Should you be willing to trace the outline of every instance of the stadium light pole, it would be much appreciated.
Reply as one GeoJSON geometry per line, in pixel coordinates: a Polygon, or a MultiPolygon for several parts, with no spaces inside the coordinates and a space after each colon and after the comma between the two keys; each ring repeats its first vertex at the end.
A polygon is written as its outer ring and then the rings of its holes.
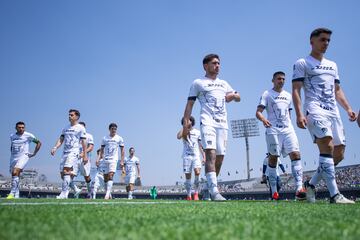
{"type": "Polygon", "coordinates": [[[249,181],[250,177],[250,171],[251,173],[250,166],[250,161],[249,148],[250,150],[249,144],[248,137],[260,136],[258,122],[255,118],[248,118],[250,119],[231,120],[231,124],[232,136],[234,138],[240,138],[244,137],[245,139],[246,148],[247,168],[247,178],[249,181]]]}

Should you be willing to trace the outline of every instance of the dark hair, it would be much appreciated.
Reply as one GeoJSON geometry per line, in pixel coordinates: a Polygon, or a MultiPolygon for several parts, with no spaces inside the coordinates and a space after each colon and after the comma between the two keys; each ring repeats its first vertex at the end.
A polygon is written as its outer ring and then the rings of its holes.
{"type": "MultiPolygon", "coordinates": [[[[195,120],[193,116],[190,116],[189,120],[191,121],[191,125],[194,126],[195,124],[195,120]]],[[[184,123],[184,116],[181,120],[181,125],[185,124],[184,123]]]]}
{"type": "Polygon", "coordinates": [[[118,127],[116,123],[110,123],[109,126],[109,131],[112,127],[116,127],[117,128],[118,127]]]}
{"type": "Polygon", "coordinates": [[[129,153],[132,148],[135,152],[135,148],[134,147],[130,147],[129,149],[129,153]]]}
{"type": "Polygon", "coordinates": [[[69,113],[74,112],[76,116],[77,115],[80,119],[80,112],[78,110],[74,109],[70,109],[69,112],[69,113]]]}
{"type": "Polygon", "coordinates": [[[316,29],[311,32],[310,39],[314,38],[312,37],[317,37],[322,33],[330,34],[331,36],[332,32],[330,29],[326,28],[318,28],[316,29]]]}
{"type": "Polygon", "coordinates": [[[100,153],[101,149],[97,149],[96,153],[97,152],[98,155],[100,153]]]}
{"type": "Polygon", "coordinates": [[[16,127],[19,125],[24,125],[25,127],[25,123],[21,121],[20,121],[16,123],[16,127]]]}
{"type": "Polygon", "coordinates": [[[85,128],[86,126],[85,122],[81,121],[80,120],[79,124],[83,125],[85,128]]]}
{"type": "Polygon", "coordinates": [[[285,77],[285,73],[281,71],[278,71],[273,74],[273,80],[276,76],[277,75],[284,75],[285,77]]]}
{"type": "Polygon", "coordinates": [[[206,64],[216,58],[219,60],[220,60],[219,56],[216,54],[209,54],[205,56],[203,60],[203,64],[206,64]]]}

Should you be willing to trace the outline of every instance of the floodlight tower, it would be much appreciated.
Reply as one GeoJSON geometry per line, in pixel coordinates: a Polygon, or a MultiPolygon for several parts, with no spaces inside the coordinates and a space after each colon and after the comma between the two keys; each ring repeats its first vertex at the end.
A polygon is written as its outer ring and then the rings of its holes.
{"type": "Polygon", "coordinates": [[[244,137],[245,139],[246,147],[247,167],[247,178],[249,181],[250,177],[250,167],[249,144],[248,137],[259,136],[259,130],[258,121],[254,118],[248,118],[250,119],[231,120],[231,126],[232,134],[233,138],[240,138],[244,137]]]}

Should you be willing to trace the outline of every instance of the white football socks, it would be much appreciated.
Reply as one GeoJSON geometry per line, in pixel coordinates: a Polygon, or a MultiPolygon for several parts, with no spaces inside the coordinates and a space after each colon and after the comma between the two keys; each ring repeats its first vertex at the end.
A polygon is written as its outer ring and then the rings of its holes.
{"type": "Polygon", "coordinates": [[[210,172],[206,173],[207,182],[209,191],[211,195],[215,195],[215,194],[219,193],[219,191],[217,185],[217,181],[216,172],[210,172]]]}
{"type": "Polygon", "coordinates": [[[331,197],[332,197],[339,193],[335,178],[335,171],[334,162],[332,156],[321,156],[320,154],[319,159],[319,163],[322,170],[322,177],[323,177],[325,181],[331,197]]]}
{"type": "Polygon", "coordinates": [[[15,197],[17,190],[18,192],[19,186],[19,177],[17,176],[12,176],[11,189],[11,195],[12,193],[15,197]]]}
{"type": "Polygon", "coordinates": [[[106,188],[106,194],[109,195],[111,194],[113,184],[113,180],[109,180],[106,185],[107,185],[106,188]]]}
{"type": "Polygon", "coordinates": [[[199,192],[199,176],[197,175],[195,175],[194,184],[194,192],[197,193],[199,192]]]}
{"type": "Polygon", "coordinates": [[[185,184],[186,193],[187,191],[187,196],[191,196],[191,179],[186,179],[184,186],[185,184]]]}
{"type": "Polygon", "coordinates": [[[295,160],[291,161],[291,164],[292,174],[294,178],[296,188],[296,192],[297,191],[301,190],[302,186],[303,174],[303,169],[301,164],[301,160],[299,159],[300,160],[295,160]]]}
{"type": "Polygon", "coordinates": [[[269,183],[271,188],[272,196],[276,191],[277,193],[277,171],[276,167],[272,167],[268,165],[267,172],[268,170],[268,175],[269,183]]]}

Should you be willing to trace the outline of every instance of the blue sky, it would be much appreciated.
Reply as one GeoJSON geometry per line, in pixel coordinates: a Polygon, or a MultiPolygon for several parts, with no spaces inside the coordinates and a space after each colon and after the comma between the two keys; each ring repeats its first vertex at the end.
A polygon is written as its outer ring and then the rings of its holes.
{"type": "MultiPolygon", "coordinates": [[[[243,100],[239,103],[231,103],[227,106],[229,120],[254,117],[259,98],[263,91],[271,87],[271,77],[273,72],[281,70],[287,74],[286,90],[291,91],[292,64],[299,58],[310,53],[309,34],[315,28],[322,26],[332,29],[334,33],[326,57],[337,62],[342,86],[350,103],[356,112],[360,109],[358,65],[360,27],[360,16],[355,10],[360,8],[359,1],[228,1],[159,1],[44,1],[12,1],[2,0],[0,4],[0,101],[2,113],[0,128],[0,173],[8,175],[10,148],[9,136],[14,130],[15,123],[20,120],[27,122],[27,130],[35,134],[43,143],[41,151],[27,166],[46,174],[50,181],[59,181],[58,171],[61,154],[51,157],[50,150],[59,136],[62,128],[67,124],[67,110],[74,107],[81,111],[81,119],[87,123],[87,130],[94,135],[95,147],[99,146],[102,137],[108,133],[107,127],[110,122],[118,123],[119,134],[125,139],[126,149],[134,145],[141,162],[143,183],[147,185],[160,184],[174,184],[182,175],[182,143],[176,139],[190,86],[193,80],[204,75],[201,62],[204,55],[217,52],[221,57],[221,72],[219,77],[228,81],[240,94],[243,100]]],[[[246,156],[244,139],[233,139],[229,133],[228,151],[221,174],[223,180],[246,178],[246,156]]],[[[348,121],[345,112],[341,110],[347,138],[346,158],[341,165],[356,164],[360,162],[359,129],[356,124],[348,121]]],[[[260,176],[260,169],[266,151],[264,128],[260,125],[261,136],[250,139],[250,151],[252,176],[260,176]]],[[[307,131],[296,128],[306,169],[314,169],[317,158],[317,150],[307,131]]],[[[198,119],[200,110],[197,102],[193,115],[198,119]]]]}

